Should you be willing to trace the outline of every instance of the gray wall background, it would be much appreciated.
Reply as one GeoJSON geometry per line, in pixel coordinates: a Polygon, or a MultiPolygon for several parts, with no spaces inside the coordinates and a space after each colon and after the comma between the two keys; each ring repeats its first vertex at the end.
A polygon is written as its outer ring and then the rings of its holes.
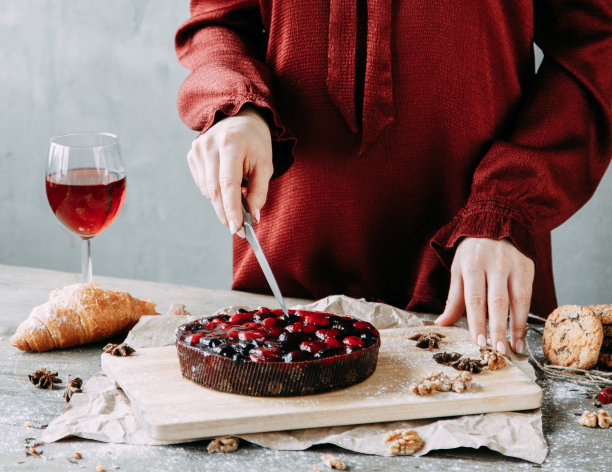
{"type": "MultiPolygon", "coordinates": [[[[94,274],[133,278],[215,288],[231,287],[231,239],[229,233],[217,220],[208,202],[200,195],[188,172],[185,155],[195,135],[178,120],[175,103],[178,88],[187,74],[174,57],[173,38],[176,29],[188,16],[188,0],[0,0],[0,263],[80,272],[80,239],[67,231],[55,218],[48,205],[44,189],[44,170],[50,136],[77,131],[110,131],[119,134],[128,178],[125,206],[113,224],[92,242],[94,274]]],[[[593,199],[571,219],[553,233],[554,266],[559,303],[611,303],[612,252],[612,171],[608,171],[593,199]]]]}

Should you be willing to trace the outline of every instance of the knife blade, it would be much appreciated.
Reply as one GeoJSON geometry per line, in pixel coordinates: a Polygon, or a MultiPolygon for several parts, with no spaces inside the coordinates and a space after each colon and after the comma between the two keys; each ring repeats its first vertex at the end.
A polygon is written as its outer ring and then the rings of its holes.
{"type": "Polygon", "coordinates": [[[277,301],[281,307],[284,314],[289,315],[280,290],[268,262],[260,245],[254,231],[252,217],[247,209],[248,205],[244,195],[242,197],[243,227],[245,231],[246,239],[250,244],[268,283],[277,301]]]}

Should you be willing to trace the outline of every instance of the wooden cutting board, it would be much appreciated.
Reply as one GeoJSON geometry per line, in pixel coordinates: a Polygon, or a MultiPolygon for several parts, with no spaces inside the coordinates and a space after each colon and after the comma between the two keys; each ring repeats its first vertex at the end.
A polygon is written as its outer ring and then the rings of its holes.
{"type": "Polygon", "coordinates": [[[311,396],[274,398],[252,397],[218,392],[198,385],[181,377],[175,346],[139,349],[132,356],[114,357],[107,354],[102,354],[102,369],[127,395],[131,402],[133,410],[152,438],[177,441],[236,434],[426,418],[431,418],[490,412],[532,409],[541,406],[541,389],[513,364],[492,373],[488,371],[474,376],[475,385],[472,390],[461,394],[452,392],[436,393],[429,396],[418,396],[410,393],[408,388],[411,383],[434,372],[443,371],[453,376],[459,373],[450,367],[435,364],[430,351],[417,348],[408,338],[416,333],[437,332],[446,336],[440,346],[441,350],[458,352],[478,359],[478,348],[470,343],[468,330],[455,327],[420,327],[381,330],[381,347],[376,371],[368,380],[346,389],[311,396]]]}

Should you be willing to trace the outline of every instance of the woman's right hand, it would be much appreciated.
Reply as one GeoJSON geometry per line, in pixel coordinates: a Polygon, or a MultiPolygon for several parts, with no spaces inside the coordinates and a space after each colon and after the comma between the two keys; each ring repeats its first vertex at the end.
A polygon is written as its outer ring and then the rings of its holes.
{"type": "Polygon", "coordinates": [[[187,155],[188,164],[194,180],[203,195],[210,200],[220,221],[234,234],[244,237],[242,226],[243,220],[241,208],[241,184],[244,178],[247,182],[247,201],[250,212],[255,222],[259,222],[261,209],[266,201],[269,182],[273,173],[271,133],[268,124],[252,106],[246,106],[237,115],[224,118],[196,139],[187,155]]]}

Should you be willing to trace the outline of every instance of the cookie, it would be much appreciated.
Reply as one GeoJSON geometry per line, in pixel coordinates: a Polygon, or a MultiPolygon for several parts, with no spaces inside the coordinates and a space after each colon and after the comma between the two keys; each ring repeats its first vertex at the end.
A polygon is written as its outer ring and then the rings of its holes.
{"type": "Polygon", "coordinates": [[[608,304],[600,304],[598,305],[593,305],[587,306],[601,321],[603,325],[608,325],[612,324],[612,305],[608,304]]]}
{"type": "Polygon", "coordinates": [[[548,360],[555,365],[585,369],[589,369],[597,363],[603,340],[603,329],[601,321],[589,308],[575,305],[566,305],[557,308],[549,316],[546,322],[543,335],[543,351],[548,360]]]}

